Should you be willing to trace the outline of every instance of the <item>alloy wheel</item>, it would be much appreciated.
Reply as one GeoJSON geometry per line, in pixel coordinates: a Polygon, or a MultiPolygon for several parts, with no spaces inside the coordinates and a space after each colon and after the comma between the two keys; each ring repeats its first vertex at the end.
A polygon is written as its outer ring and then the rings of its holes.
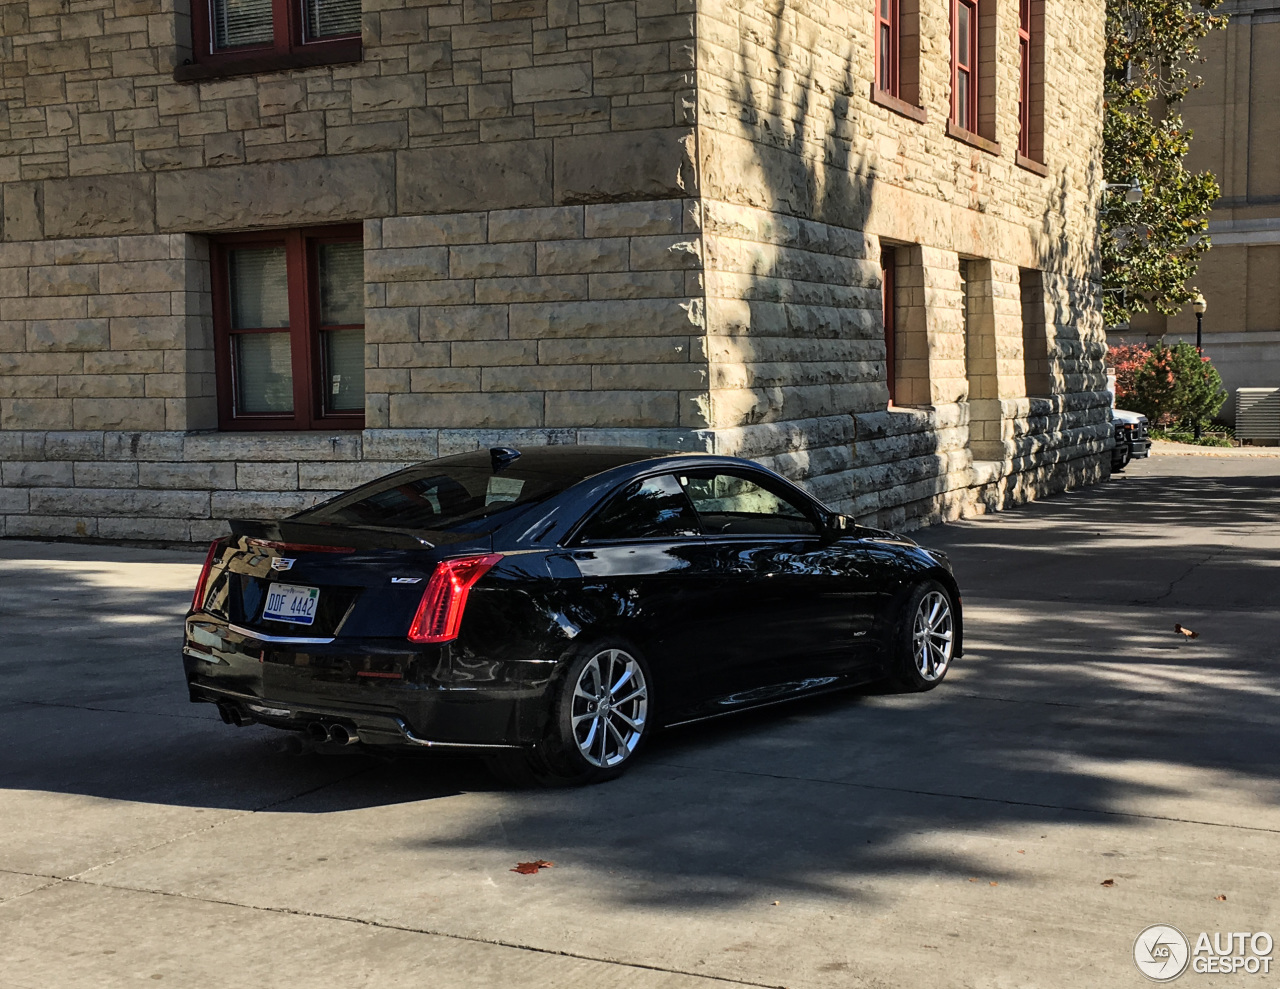
{"type": "Polygon", "coordinates": [[[952,658],[954,643],[954,627],[952,611],[949,600],[943,592],[934,590],[924,595],[917,609],[913,624],[913,659],[917,673],[927,682],[936,682],[944,676],[952,658]]]}
{"type": "Polygon", "coordinates": [[[643,737],[648,709],[648,687],[640,663],[632,656],[621,649],[606,649],[592,657],[582,669],[574,688],[571,716],[573,734],[582,755],[593,767],[608,768],[618,766],[630,756],[643,737]]]}

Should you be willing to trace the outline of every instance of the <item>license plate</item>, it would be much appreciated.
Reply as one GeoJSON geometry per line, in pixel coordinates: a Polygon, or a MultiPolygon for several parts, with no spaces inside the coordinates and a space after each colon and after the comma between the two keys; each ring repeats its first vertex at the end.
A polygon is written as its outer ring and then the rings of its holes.
{"type": "Polygon", "coordinates": [[[318,603],[319,588],[276,583],[269,586],[263,618],[303,625],[313,624],[318,603]]]}

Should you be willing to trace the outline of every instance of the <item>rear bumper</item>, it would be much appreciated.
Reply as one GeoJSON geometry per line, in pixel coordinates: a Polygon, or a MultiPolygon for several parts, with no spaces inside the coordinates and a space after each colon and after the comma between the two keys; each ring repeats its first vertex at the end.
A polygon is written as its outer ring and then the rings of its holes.
{"type": "Polygon", "coordinates": [[[314,726],[341,726],[365,744],[416,748],[475,749],[523,747],[540,738],[548,710],[548,690],[555,663],[532,661],[487,664],[472,657],[454,665],[445,648],[432,647],[420,653],[406,652],[407,643],[376,640],[313,642],[272,640],[220,622],[190,619],[182,657],[191,701],[217,704],[225,720],[234,724],[258,723],[287,730],[315,732],[314,726]]]}

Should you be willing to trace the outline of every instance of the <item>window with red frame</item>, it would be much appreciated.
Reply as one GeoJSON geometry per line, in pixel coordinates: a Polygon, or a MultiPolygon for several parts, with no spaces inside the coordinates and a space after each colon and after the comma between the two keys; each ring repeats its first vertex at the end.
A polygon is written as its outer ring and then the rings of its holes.
{"type": "Polygon", "coordinates": [[[882,315],[886,356],[886,382],[888,390],[890,407],[896,402],[896,331],[895,312],[897,299],[896,286],[896,268],[897,256],[893,247],[883,247],[881,256],[882,276],[882,315]]]}
{"type": "Polygon", "coordinates": [[[215,240],[212,254],[213,294],[219,421],[222,429],[271,429],[362,428],[364,419],[364,367],[363,248],[359,226],[228,236],[215,240]]]}
{"type": "Polygon", "coordinates": [[[269,64],[272,59],[288,64],[311,64],[359,59],[361,49],[361,0],[192,0],[192,36],[194,60],[204,66],[234,68],[238,63],[269,64]]]}
{"type": "Polygon", "coordinates": [[[978,0],[952,0],[952,119],[956,125],[970,132],[976,132],[978,128],[978,0]]]}
{"type": "Polygon", "coordinates": [[[876,50],[877,86],[880,91],[896,97],[900,97],[900,0],[876,0],[876,50]]]}

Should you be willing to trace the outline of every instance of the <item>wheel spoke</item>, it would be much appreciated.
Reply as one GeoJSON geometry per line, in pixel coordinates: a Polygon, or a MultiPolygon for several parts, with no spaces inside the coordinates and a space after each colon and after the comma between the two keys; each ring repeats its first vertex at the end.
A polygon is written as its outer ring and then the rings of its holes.
{"type": "Polygon", "coordinates": [[[632,701],[638,698],[644,698],[648,692],[644,686],[639,686],[629,694],[621,698],[615,698],[612,703],[615,709],[632,701]]]}
{"type": "Polygon", "coordinates": [[[591,725],[586,737],[581,741],[580,746],[584,752],[589,753],[593,745],[594,740],[599,724],[599,719],[595,714],[591,715],[592,721],[591,725]]]}
{"type": "Polygon", "coordinates": [[[627,683],[632,676],[634,671],[629,665],[622,676],[609,689],[609,695],[615,696],[620,688],[627,683]]]}
{"type": "Polygon", "coordinates": [[[615,708],[610,715],[620,720],[633,731],[638,732],[642,731],[642,723],[639,723],[621,712],[615,708]]]}

